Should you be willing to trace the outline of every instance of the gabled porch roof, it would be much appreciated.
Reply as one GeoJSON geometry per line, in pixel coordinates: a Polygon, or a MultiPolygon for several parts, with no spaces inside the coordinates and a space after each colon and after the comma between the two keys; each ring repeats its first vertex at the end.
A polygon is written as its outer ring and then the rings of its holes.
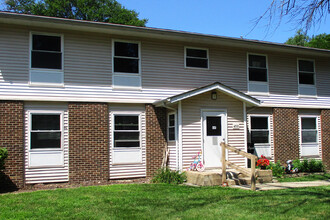
{"type": "Polygon", "coordinates": [[[239,91],[225,85],[219,82],[216,82],[211,84],[191,90],[162,100],[158,101],[154,103],[156,106],[160,106],[165,104],[172,104],[188,98],[190,98],[200,94],[214,90],[216,90],[248,104],[252,106],[259,106],[261,101],[257,99],[239,91]]]}

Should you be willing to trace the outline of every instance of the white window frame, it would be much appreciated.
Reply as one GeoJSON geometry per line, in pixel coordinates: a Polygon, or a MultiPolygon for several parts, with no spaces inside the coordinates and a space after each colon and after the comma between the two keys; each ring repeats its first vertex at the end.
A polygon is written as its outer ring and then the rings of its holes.
{"type": "MultiPolygon", "coordinates": [[[[142,147],[142,142],[141,135],[142,137],[141,126],[141,113],[113,113],[112,116],[112,148],[115,149],[141,149],[142,147]],[[139,147],[115,147],[114,139],[114,135],[116,131],[115,128],[115,116],[137,116],[138,118],[139,127],[138,125],[139,130],[126,130],[124,131],[131,132],[139,132],[139,147]]],[[[124,130],[118,130],[122,132],[124,130]]]]}
{"type": "MultiPolygon", "coordinates": [[[[299,134],[300,152],[300,157],[316,156],[320,156],[320,145],[321,147],[319,136],[320,138],[319,126],[319,122],[320,116],[318,115],[299,115],[299,134]],[[312,130],[314,131],[316,130],[316,142],[304,143],[302,143],[302,135],[303,131],[302,126],[302,118],[314,118],[316,123],[316,129],[306,129],[308,130],[312,130]],[[305,146],[317,145],[317,154],[311,155],[302,155],[302,151],[305,144],[305,146]]],[[[304,131],[306,131],[306,130],[305,128],[304,131]]]]}
{"type": "Polygon", "coordinates": [[[268,55],[266,54],[252,53],[248,52],[247,55],[246,62],[247,60],[247,74],[248,94],[262,94],[269,95],[269,74],[268,59],[268,55]],[[255,81],[250,81],[249,78],[249,55],[264,56],[266,58],[266,62],[267,78],[267,82],[255,81]],[[251,91],[250,86],[251,85],[258,85],[265,86],[267,87],[267,91],[261,92],[255,91],[251,91]]]}
{"type": "Polygon", "coordinates": [[[123,89],[142,89],[141,84],[142,86],[141,73],[142,68],[141,65],[141,42],[139,41],[135,41],[116,39],[112,39],[112,84],[113,88],[118,89],[116,88],[123,89]],[[134,59],[138,59],[138,64],[139,66],[138,71],[140,72],[136,73],[132,73],[116,72],[114,70],[114,59],[116,58],[134,59]],[[115,42],[130,43],[137,44],[138,46],[138,58],[127,57],[115,56],[115,42]],[[134,78],[138,78],[139,86],[123,86],[115,85],[115,78],[119,76],[120,77],[134,78]]]}
{"type": "Polygon", "coordinates": [[[176,114],[175,112],[171,112],[167,114],[167,138],[168,142],[176,142],[177,138],[177,121],[176,114]],[[169,130],[170,128],[174,128],[174,140],[170,140],[169,135],[169,130]],[[174,115],[174,126],[170,126],[170,115],[174,115]]]}
{"type": "MultiPolygon", "coordinates": [[[[208,48],[204,48],[196,47],[185,46],[184,49],[184,67],[188,69],[195,69],[208,70],[210,69],[209,54],[209,50],[208,48]],[[207,66],[207,68],[199,67],[193,67],[187,66],[187,64],[186,59],[189,58],[188,56],[187,58],[187,49],[188,49],[205,50],[207,55],[207,58],[199,58],[202,59],[206,59],[207,61],[208,68],[207,66]]],[[[192,58],[198,58],[196,57],[191,57],[192,58]]]]}
{"type": "Polygon", "coordinates": [[[63,87],[64,85],[64,36],[63,34],[59,34],[46,32],[36,32],[32,31],[31,33],[30,31],[29,50],[29,85],[32,86],[48,86],[63,87]],[[32,68],[32,59],[33,39],[33,35],[55,36],[62,38],[61,39],[61,69],[56,69],[36,68],[32,68]],[[38,72],[47,74],[48,73],[57,74],[61,75],[61,83],[43,82],[32,82],[32,74],[36,73],[38,72]]]}
{"type": "Polygon", "coordinates": [[[29,118],[28,119],[28,139],[29,147],[28,145],[29,152],[46,151],[63,151],[64,143],[64,123],[63,119],[64,111],[54,111],[38,110],[34,110],[32,111],[28,111],[29,118]],[[61,132],[61,147],[59,148],[45,148],[35,149],[31,149],[31,133],[33,132],[32,129],[32,115],[60,115],[60,130],[52,131],[54,130],[44,130],[41,132],[61,132]]]}
{"type": "Polygon", "coordinates": [[[297,76],[298,82],[297,80],[298,90],[298,96],[305,97],[313,97],[317,96],[316,78],[316,74],[315,61],[314,59],[310,59],[298,58],[297,61],[297,76]],[[309,61],[313,62],[313,66],[314,72],[310,72],[302,71],[303,72],[309,73],[313,73],[313,77],[314,83],[313,85],[309,84],[300,84],[299,81],[300,74],[298,73],[300,72],[299,65],[299,61],[309,61]],[[315,91],[315,95],[301,94],[301,90],[303,89],[311,89],[315,91]]]}
{"type": "MultiPolygon", "coordinates": [[[[269,147],[269,149],[270,155],[267,155],[268,158],[270,158],[272,154],[271,150],[271,129],[270,125],[271,125],[270,121],[271,115],[267,114],[249,114],[249,138],[251,143],[252,141],[252,131],[266,131],[266,129],[252,129],[252,122],[251,118],[254,117],[258,117],[267,118],[268,127],[267,132],[268,130],[268,143],[254,143],[254,147],[258,146],[261,147],[269,147]]],[[[256,149],[255,150],[256,152],[256,149]]]]}

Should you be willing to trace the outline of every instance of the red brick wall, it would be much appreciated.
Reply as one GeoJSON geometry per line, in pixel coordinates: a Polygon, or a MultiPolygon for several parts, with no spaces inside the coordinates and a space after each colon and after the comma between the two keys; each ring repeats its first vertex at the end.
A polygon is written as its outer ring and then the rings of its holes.
{"type": "Polygon", "coordinates": [[[24,186],[24,144],[23,131],[24,127],[23,112],[23,102],[19,101],[0,101],[0,147],[5,147],[8,151],[8,157],[5,162],[5,170],[0,175],[0,190],[6,188],[11,187],[15,188],[16,187],[20,188],[24,186]]]}
{"type": "Polygon", "coordinates": [[[157,108],[151,104],[147,104],[146,107],[146,152],[147,156],[146,160],[147,164],[147,177],[153,176],[156,170],[158,170],[161,166],[163,154],[163,149],[167,146],[166,135],[166,108],[157,108]]]}
{"type": "Polygon", "coordinates": [[[109,180],[109,126],[108,105],[105,103],[69,103],[68,107],[69,111],[69,181],[72,183],[76,183],[88,181],[94,181],[109,180]]]}
{"type": "Polygon", "coordinates": [[[290,159],[293,160],[299,158],[299,130],[298,113],[298,109],[274,108],[273,111],[273,115],[274,137],[274,153],[275,161],[281,161],[282,164],[285,164],[286,161],[290,159]]]}
{"type": "Polygon", "coordinates": [[[322,158],[323,162],[326,167],[327,170],[330,170],[330,110],[321,110],[321,129],[322,147],[322,158]]]}

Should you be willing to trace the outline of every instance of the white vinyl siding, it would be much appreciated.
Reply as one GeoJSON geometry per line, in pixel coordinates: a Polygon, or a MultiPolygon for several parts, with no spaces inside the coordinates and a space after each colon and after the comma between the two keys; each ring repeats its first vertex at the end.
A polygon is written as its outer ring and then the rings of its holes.
{"type": "MultiPolygon", "coordinates": [[[[202,134],[201,113],[201,109],[208,109],[212,110],[223,109],[227,109],[227,143],[237,148],[246,151],[244,124],[243,103],[231,97],[218,92],[217,96],[218,96],[217,100],[211,100],[211,92],[208,92],[182,101],[182,141],[183,169],[188,168],[191,162],[193,162],[192,157],[196,155],[201,150],[202,144],[202,134]],[[238,129],[234,129],[234,125],[238,125],[238,129]]],[[[245,165],[245,159],[239,155],[229,152],[228,155],[229,161],[236,163],[244,167],[245,165]]]]}
{"type": "MultiPolygon", "coordinates": [[[[123,37],[105,34],[74,31],[46,28],[36,28],[1,24],[0,47],[2,51],[0,55],[0,98],[4,100],[29,100],[52,101],[79,101],[118,102],[134,103],[139,102],[150,103],[199,87],[218,81],[226,85],[243,92],[247,92],[247,49],[230,47],[223,45],[209,45],[201,42],[190,45],[194,47],[213,48],[209,52],[209,63],[210,69],[202,74],[200,69],[190,68],[184,68],[183,48],[187,43],[153,39],[130,37],[124,39],[140,41],[144,48],[141,54],[141,80],[142,90],[112,90],[112,38],[119,39],[123,37]],[[64,42],[64,87],[29,86],[29,35],[31,30],[35,32],[56,33],[62,33],[64,42]]],[[[316,83],[317,87],[317,97],[307,98],[298,98],[297,58],[303,55],[294,52],[286,53],[259,50],[255,53],[267,54],[269,78],[269,95],[256,95],[255,97],[263,101],[262,105],[283,106],[298,106],[306,108],[330,108],[329,72],[330,64],[327,57],[315,57],[315,65],[317,69],[316,83]]]]}
{"type": "Polygon", "coordinates": [[[145,105],[120,104],[110,104],[109,107],[109,128],[111,128],[109,132],[110,146],[110,179],[120,179],[131,178],[146,177],[146,154],[145,119],[145,105]],[[114,115],[139,115],[140,121],[140,148],[114,148],[113,137],[113,121],[114,115]],[[125,157],[125,154],[132,162],[124,163],[120,163],[116,162],[117,158],[115,157],[125,157]]]}
{"type": "Polygon", "coordinates": [[[69,130],[68,125],[68,115],[67,104],[63,103],[47,103],[31,102],[27,102],[24,107],[25,111],[25,176],[25,180],[27,184],[39,183],[58,182],[66,182],[69,180],[68,169],[69,171],[68,146],[69,146],[68,135],[69,130]],[[53,113],[57,114],[62,111],[62,145],[61,149],[41,149],[31,150],[29,136],[30,138],[30,123],[29,123],[31,112],[46,113],[53,113]],[[62,164],[52,165],[44,165],[34,166],[34,161],[30,162],[35,159],[42,159],[41,162],[46,163],[54,162],[57,163],[60,159],[62,164]]]}

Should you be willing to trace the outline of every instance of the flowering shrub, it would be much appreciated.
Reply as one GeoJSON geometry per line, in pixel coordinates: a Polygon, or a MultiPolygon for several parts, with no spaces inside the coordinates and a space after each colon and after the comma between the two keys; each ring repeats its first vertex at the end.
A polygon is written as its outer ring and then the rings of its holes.
{"type": "Polygon", "coordinates": [[[257,162],[257,167],[265,167],[269,165],[269,161],[265,156],[261,155],[261,157],[257,162]]]}

